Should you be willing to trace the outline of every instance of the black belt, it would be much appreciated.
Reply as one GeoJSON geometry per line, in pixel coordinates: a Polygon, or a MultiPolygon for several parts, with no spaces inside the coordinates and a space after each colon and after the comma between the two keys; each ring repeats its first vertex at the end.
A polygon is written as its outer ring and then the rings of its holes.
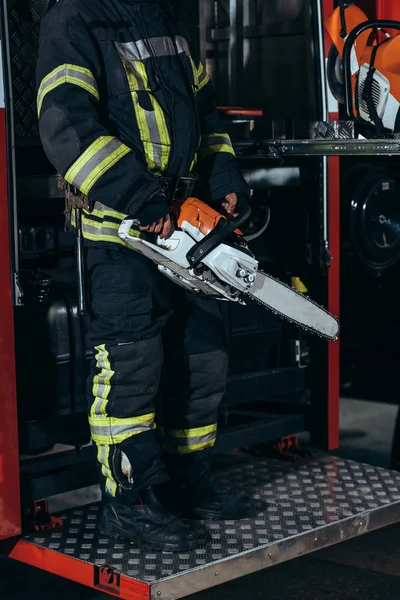
{"type": "Polygon", "coordinates": [[[195,173],[191,173],[186,176],[177,178],[169,177],[161,177],[161,184],[164,191],[166,193],[168,204],[171,204],[182,201],[191,196],[197,183],[197,176],[195,173]]]}

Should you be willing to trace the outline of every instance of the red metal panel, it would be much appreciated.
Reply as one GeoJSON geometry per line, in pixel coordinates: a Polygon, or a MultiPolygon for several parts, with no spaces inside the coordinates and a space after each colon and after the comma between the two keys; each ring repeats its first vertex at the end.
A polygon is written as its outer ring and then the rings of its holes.
{"type": "MultiPolygon", "coordinates": [[[[340,309],[340,173],[338,157],[332,157],[327,160],[329,177],[328,188],[329,210],[328,216],[329,222],[329,249],[333,258],[328,273],[328,308],[331,313],[339,317],[340,309]]],[[[340,363],[339,342],[328,342],[328,395],[327,399],[328,405],[328,432],[327,449],[334,450],[339,446],[339,414],[340,376],[340,363]]],[[[334,9],[334,0],[323,0],[323,17],[325,18],[331,14],[334,9]]],[[[338,108],[330,103],[328,120],[339,120],[338,108]]],[[[325,51],[327,57],[331,42],[325,38],[325,51]]]]}
{"type": "Polygon", "coordinates": [[[376,0],[376,15],[378,19],[383,19],[400,20],[400,4],[399,0],[376,0]]]}
{"type": "Polygon", "coordinates": [[[8,201],[6,128],[5,108],[0,108],[0,254],[1,258],[0,279],[0,390],[1,405],[0,426],[0,539],[17,535],[21,532],[20,511],[19,462],[16,393],[15,357],[14,346],[14,317],[11,296],[10,251],[8,201]]]}
{"type": "Polygon", "coordinates": [[[63,554],[61,554],[49,549],[37,546],[25,540],[19,540],[10,553],[8,557],[41,569],[59,576],[69,579],[85,586],[100,590],[110,595],[118,597],[124,600],[149,600],[150,596],[150,585],[137,581],[123,575],[120,576],[119,588],[118,592],[107,590],[96,584],[96,568],[93,564],[84,562],[63,554]]]}

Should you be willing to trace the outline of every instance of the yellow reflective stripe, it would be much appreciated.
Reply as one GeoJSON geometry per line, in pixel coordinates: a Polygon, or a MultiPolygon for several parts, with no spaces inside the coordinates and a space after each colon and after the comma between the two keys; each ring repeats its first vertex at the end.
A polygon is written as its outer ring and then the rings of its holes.
{"type": "Polygon", "coordinates": [[[189,171],[192,171],[196,165],[197,161],[197,156],[196,154],[190,166],[189,171]]]}
{"type": "Polygon", "coordinates": [[[215,444],[215,439],[203,443],[181,446],[172,446],[165,444],[161,444],[163,450],[170,453],[175,454],[189,454],[189,453],[203,450],[209,447],[213,447],[215,444]]]}
{"type": "MultiPolygon", "coordinates": [[[[165,118],[164,113],[154,96],[150,95],[149,97],[154,111],[154,115],[157,123],[158,129],[161,145],[161,153],[159,159],[160,165],[160,171],[164,172],[167,170],[170,152],[170,139],[165,118]]],[[[155,156],[155,150],[153,144],[153,160],[157,160],[155,156]]]]}
{"type": "Polygon", "coordinates": [[[145,88],[149,88],[149,85],[147,72],[144,63],[140,61],[135,61],[132,63],[137,73],[142,81],[145,88]]]}
{"type": "Polygon", "coordinates": [[[121,58],[127,77],[130,91],[135,91],[140,90],[149,91],[149,85],[147,73],[144,64],[138,60],[130,61],[122,59],[121,58]]]}
{"type": "Polygon", "coordinates": [[[86,179],[81,187],[82,192],[87,195],[92,187],[98,180],[101,176],[111,168],[121,159],[132,150],[129,147],[123,144],[122,144],[111,153],[110,153],[108,157],[103,160],[92,172],[90,176],[86,179]]]}
{"type": "Polygon", "coordinates": [[[154,412],[134,417],[124,418],[120,418],[105,416],[99,416],[97,415],[89,417],[89,424],[98,427],[112,427],[116,428],[121,427],[142,425],[145,424],[152,423],[152,429],[153,427],[155,416],[154,412]]]}
{"type": "Polygon", "coordinates": [[[198,93],[210,80],[204,67],[202,63],[199,63],[199,66],[197,70],[198,88],[198,93]]]}
{"type": "Polygon", "coordinates": [[[67,172],[65,177],[68,182],[72,184],[75,179],[81,170],[87,163],[90,160],[101,150],[108,145],[111,141],[115,139],[113,136],[100,136],[87,148],[73,164],[67,172]]]}
{"type": "Polygon", "coordinates": [[[117,484],[114,479],[109,463],[110,447],[109,445],[98,445],[97,450],[97,459],[101,466],[101,471],[104,477],[106,478],[105,487],[107,491],[110,495],[115,497],[117,490],[117,484]]]}
{"type": "Polygon", "coordinates": [[[131,418],[117,418],[105,416],[89,416],[89,423],[91,431],[91,436],[94,442],[98,444],[113,445],[120,443],[133,436],[151,430],[155,429],[155,412],[131,418]]]}
{"type": "Polygon", "coordinates": [[[230,143],[231,143],[231,139],[229,134],[227,133],[220,133],[212,132],[214,133],[203,134],[202,137],[202,141],[201,139],[202,144],[207,144],[207,140],[214,138],[224,138],[230,143]]]}
{"type": "MultiPolygon", "coordinates": [[[[146,118],[146,111],[140,106],[137,92],[132,92],[131,94],[140,135],[140,138],[143,144],[147,141],[149,145],[150,133],[148,125],[146,118]]],[[[150,146],[150,154],[145,146],[144,148],[146,160],[149,170],[155,170],[155,165],[151,143],[150,146]]]]}
{"type": "Polygon", "coordinates": [[[186,53],[188,58],[189,58],[191,64],[194,80],[195,91],[197,92],[199,88],[199,79],[197,70],[194,62],[192,56],[188,53],[186,53]]]}
{"type": "Polygon", "coordinates": [[[227,144],[216,144],[218,145],[213,145],[205,147],[200,149],[199,153],[202,158],[222,152],[229,153],[235,156],[235,152],[232,146],[231,146],[227,144]]]}
{"type": "Polygon", "coordinates": [[[222,152],[228,153],[235,154],[229,134],[225,133],[211,133],[207,134],[203,134],[201,140],[201,146],[199,152],[199,156],[202,158],[222,152]]]}
{"type": "Polygon", "coordinates": [[[159,428],[159,432],[163,435],[166,434],[173,437],[181,438],[185,438],[196,437],[209,434],[217,431],[217,424],[210,424],[212,425],[195,428],[180,430],[174,430],[163,428],[159,428]]]}
{"type": "Polygon", "coordinates": [[[111,379],[115,373],[111,368],[109,360],[109,354],[104,344],[95,348],[96,353],[95,357],[96,361],[96,368],[100,371],[94,376],[93,381],[92,392],[94,397],[94,401],[89,412],[91,416],[102,415],[106,416],[106,406],[108,402],[108,398],[111,388],[111,379]]]}
{"type": "Polygon", "coordinates": [[[78,86],[82,88],[99,100],[99,94],[94,76],[90,70],[76,65],[68,64],[63,64],[56,68],[44,77],[39,87],[37,98],[37,103],[38,115],[40,115],[43,102],[46,95],[57,87],[65,83],[69,83],[78,86]]]}
{"type": "Polygon", "coordinates": [[[110,217],[118,219],[122,221],[127,217],[127,215],[111,209],[109,209],[100,203],[96,202],[93,210],[89,213],[86,211],[83,212],[83,215],[93,215],[97,216],[101,218],[106,217],[110,217]]]}
{"type": "Polygon", "coordinates": [[[105,487],[107,492],[113,497],[117,496],[116,495],[117,490],[117,486],[116,482],[112,481],[109,479],[107,479],[106,482],[105,487]]]}
{"type": "Polygon", "coordinates": [[[149,86],[148,77],[145,66],[141,61],[136,60],[132,61],[122,60],[127,77],[130,90],[141,141],[143,145],[146,160],[149,170],[163,173],[167,170],[171,147],[171,142],[164,113],[160,105],[153,94],[148,94],[148,98],[151,104],[152,110],[147,110],[143,108],[139,100],[138,91],[149,91],[149,86]]]}
{"type": "Polygon", "coordinates": [[[124,246],[128,248],[133,249],[117,235],[113,236],[113,235],[104,234],[98,233],[100,234],[95,234],[87,232],[84,232],[84,238],[94,242],[107,242],[116,243],[124,246]]]}
{"type": "Polygon", "coordinates": [[[71,184],[78,188],[83,194],[88,195],[91,189],[101,176],[111,168],[117,162],[124,156],[132,150],[116,138],[112,136],[100,136],[88,147],[69,169],[64,178],[71,184]]]}

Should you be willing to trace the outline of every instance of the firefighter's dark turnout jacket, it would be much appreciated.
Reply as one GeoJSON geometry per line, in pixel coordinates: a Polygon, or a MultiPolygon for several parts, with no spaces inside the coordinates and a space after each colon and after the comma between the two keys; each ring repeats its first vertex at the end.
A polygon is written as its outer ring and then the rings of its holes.
{"type": "Polygon", "coordinates": [[[101,243],[125,244],[117,235],[119,223],[127,215],[137,216],[146,204],[162,198],[163,175],[175,178],[187,175],[195,166],[214,201],[232,192],[247,192],[247,187],[238,169],[231,142],[219,120],[211,84],[203,65],[192,56],[184,29],[174,17],[170,8],[163,0],[60,0],[41,22],[40,54],[37,69],[37,102],[41,139],[48,158],[65,180],[89,198],[93,211],[83,213],[83,229],[86,240],[97,245],[101,243]]]}
{"type": "Polygon", "coordinates": [[[185,176],[195,167],[207,189],[207,195],[216,201],[231,192],[247,193],[247,186],[238,169],[231,142],[219,120],[210,81],[202,64],[192,56],[185,33],[165,0],[59,0],[42,21],[37,75],[40,134],[47,157],[67,182],[89,198],[92,210],[85,211],[82,219],[84,235],[88,244],[88,272],[92,286],[91,325],[88,342],[95,350],[91,375],[88,382],[89,420],[92,437],[97,446],[103,490],[113,497],[128,480],[121,470],[121,458],[127,457],[134,470],[133,485],[138,488],[159,483],[166,478],[167,455],[161,462],[159,438],[172,463],[187,467],[215,443],[219,405],[226,383],[227,364],[224,331],[219,305],[210,301],[193,298],[178,310],[168,325],[172,327],[174,343],[163,355],[161,332],[175,307],[161,288],[166,281],[149,261],[124,248],[118,233],[119,224],[126,215],[139,216],[150,207],[161,217],[168,212],[164,187],[166,180],[185,176]],[[162,366],[169,362],[168,372],[172,381],[161,412],[154,407],[162,366]]]}

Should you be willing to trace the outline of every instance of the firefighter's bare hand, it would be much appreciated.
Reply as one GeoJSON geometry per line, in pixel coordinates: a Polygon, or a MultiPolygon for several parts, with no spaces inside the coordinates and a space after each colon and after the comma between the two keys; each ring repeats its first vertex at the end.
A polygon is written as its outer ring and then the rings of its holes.
{"type": "Polygon", "coordinates": [[[236,193],[230,193],[232,194],[228,194],[225,198],[225,200],[221,205],[223,209],[224,209],[228,216],[237,216],[235,209],[236,209],[237,201],[238,201],[236,193]]]}
{"type": "Polygon", "coordinates": [[[155,233],[159,235],[162,240],[167,236],[170,231],[171,227],[171,219],[168,214],[166,217],[145,227],[141,226],[139,230],[150,233],[155,233]]]}

